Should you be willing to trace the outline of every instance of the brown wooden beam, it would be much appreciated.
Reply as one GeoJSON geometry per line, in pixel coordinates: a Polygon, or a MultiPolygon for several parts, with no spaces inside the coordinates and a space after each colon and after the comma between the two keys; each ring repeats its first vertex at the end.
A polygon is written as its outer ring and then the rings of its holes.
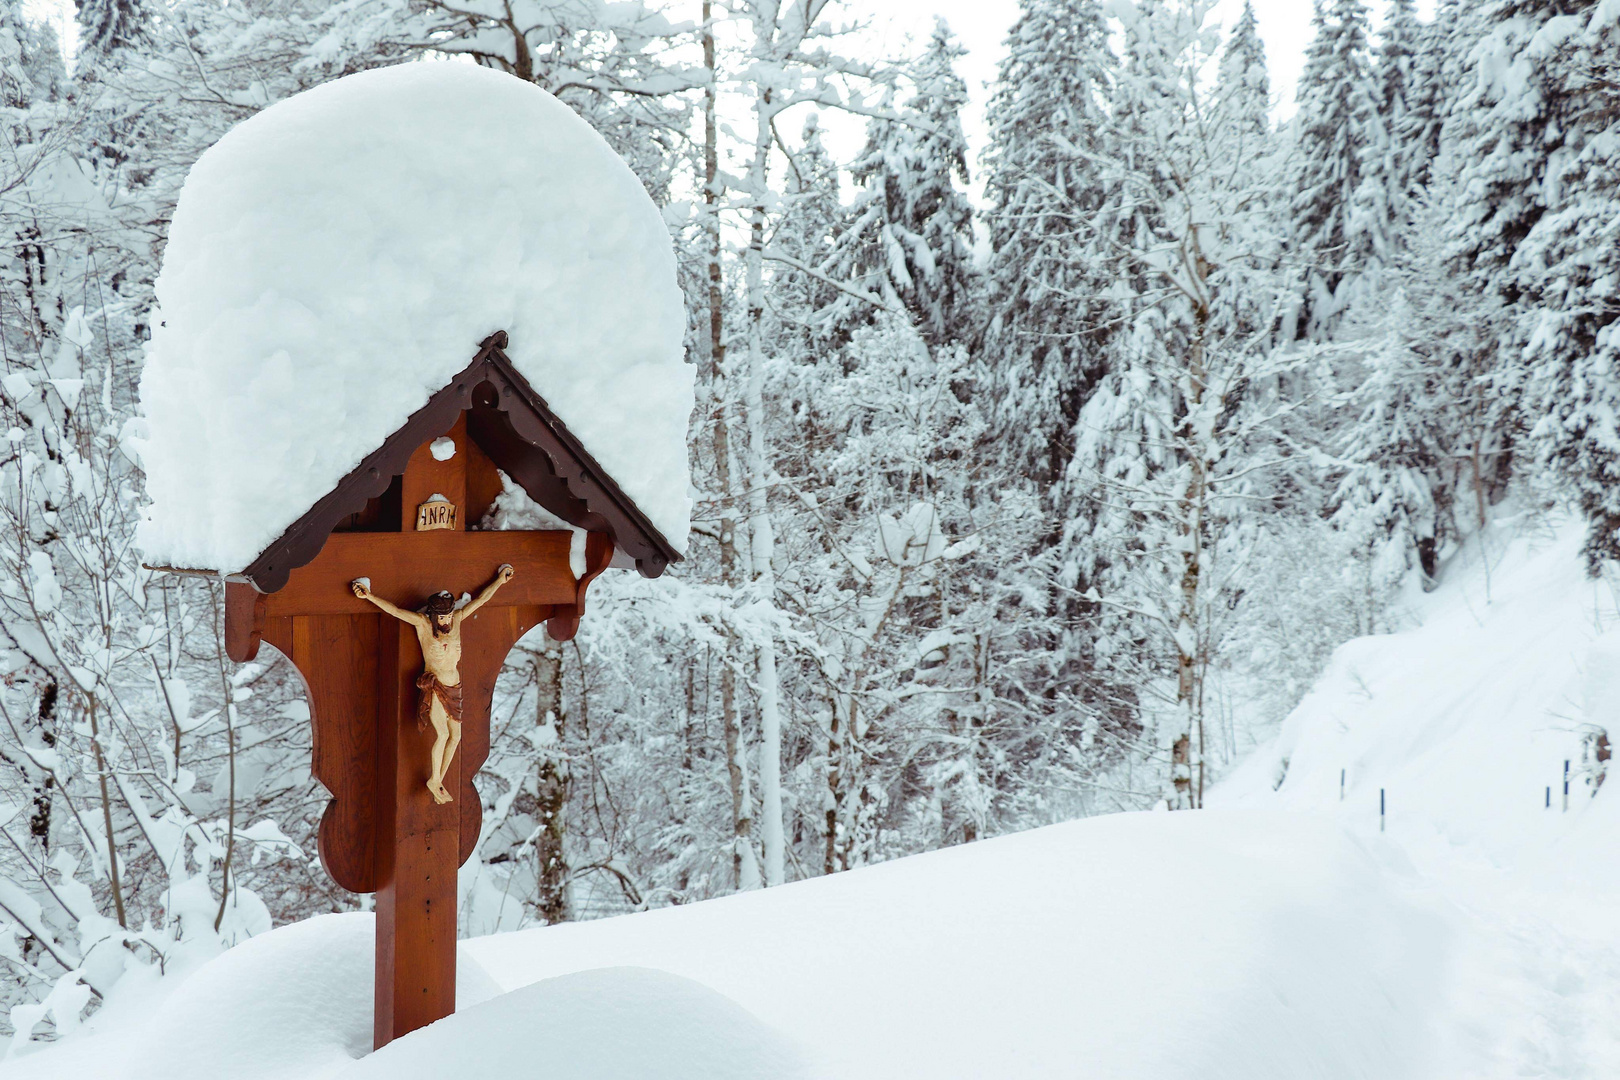
{"type": "Polygon", "coordinates": [[[293,571],[284,589],[264,595],[264,616],[326,614],[374,614],[377,608],[353,595],[348,586],[355,578],[369,578],[371,591],[401,606],[415,608],[439,590],[475,594],[491,581],[501,563],[510,563],[518,573],[491,602],[500,606],[573,605],[579,590],[568,561],[572,534],[565,531],[502,531],[474,532],[437,531],[389,533],[332,533],[317,559],[293,571]]]}

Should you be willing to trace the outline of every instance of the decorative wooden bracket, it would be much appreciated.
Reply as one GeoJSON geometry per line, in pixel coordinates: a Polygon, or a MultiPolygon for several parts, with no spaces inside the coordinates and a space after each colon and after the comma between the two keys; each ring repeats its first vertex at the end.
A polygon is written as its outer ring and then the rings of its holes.
{"type": "Polygon", "coordinates": [[[585,610],[585,595],[588,587],[610,564],[614,552],[611,540],[599,533],[589,533],[586,542],[586,572],[578,579],[575,602],[569,607],[555,606],[547,622],[547,634],[554,640],[561,642],[572,640],[578,629],[585,610]]]}

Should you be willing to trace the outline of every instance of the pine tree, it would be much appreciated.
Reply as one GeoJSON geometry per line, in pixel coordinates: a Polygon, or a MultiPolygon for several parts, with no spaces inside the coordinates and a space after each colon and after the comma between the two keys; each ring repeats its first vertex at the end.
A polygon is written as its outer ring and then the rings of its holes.
{"type": "Polygon", "coordinates": [[[1420,89],[1417,70],[1418,55],[1425,43],[1424,25],[1416,17],[1415,0],[1392,0],[1381,35],[1382,39],[1376,70],[1379,87],[1379,115],[1388,138],[1386,172],[1393,211],[1398,222],[1404,219],[1406,200],[1414,185],[1414,177],[1425,167],[1425,148],[1420,140],[1413,138],[1414,129],[1421,130],[1421,122],[1415,122],[1414,114],[1420,89]]]}
{"type": "Polygon", "coordinates": [[[1448,166],[1458,173],[1449,214],[1454,238],[1452,251],[1459,270],[1476,280],[1481,288],[1502,287],[1510,300],[1514,291],[1505,273],[1519,243],[1527,236],[1544,211],[1543,188],[1549,155],[1557,148],[1557,97],[1542,92],[1547,87],[1526,50],[1540,22],[1523,16],[1521,4],[1500,0],[1477,11],[1462,42],[1474,41],[1469,61],[1473,78],[1462,80],[1467,89],[1452,106],[1442,136],[1448,166]]]}
{"type": "MultiPolygon", "coordinates": [[[[21,0],[0,0],[0,107],[23,110],[33,103],[54,101],[61,96],[66,77],[59,44],[55,33],[48,23],[35,23],[24,16],[21,0]]],[[[22,138],[21,143],[33,142],[31,138],[22,138]]]]}
{"type": "Polygon", "coordinates": [[[1072,451],[1072,430],[1082,404],[1103,372],[1093,297],[1106,286],[1078,255],[1103,196],[1099,159],[1108,122],[1106,104],[1115,65],[1097,0],[1020,0],[1020,15],[1010,34],[996,89],[986,110],[991,142],[986,156],[987,219],[991,250],[986,285],[989,321],[982,348],[993,371],[997,426],[1003,448],[1033,476],[1048,482],[1061,476],[1072,451]]]}
{"type": "MultiPolygon", "coordinates": [[[[1216,99],[1218,114],[1217,126],[1223,133],[1241,140],[1263,140],[1270,134],[1270,84],[1263,43],[1258,33],[1258,23],[1251,2],[1245,0],[1243,11],[1223,48],[1218,71],[1216,99]]],[[[1252,148],[1235,150],[1244,160],[1254,157],[1252,148]]]]}
{"type": "Polygon", "coordinates": [[[93,67],[122,50],[149,44],[152,40],[151,15],[144,0],[76,0],[77,16],[80,27],[79,54],[80,63],[93,67]]]}
{"type": "MultiPolygon", "coordinates": [[[[1459,5],[1451,41],[1465,53],[1453,76],[1457,92],[1445,120],[1430,186],[1443,200],[1449,269],[1476,315],[1472,326],[1451,338],[1449,362],[1461,380],[1481,387],[1477,441],[1467,460],[1473,517],[1483,524],[1488,505],[1498,497],[1526,448],[1522,439],[1537,415],[1537,451],[1554,469],[1554,481],[1574,479],[1587,470],[1572,463],[1571,452],[1590,429],[1574,414],[1596,399],[1587,385],[1574,386],[1564,379],[1585,354],[1580,335],[1541,335],[1541,314],[1528,306],[1527,293],[1558,294],[1564,287],[1541,270],[1562,258],[1549,250],[1559,246],[1546,231],[1527,249],[1553,204],[1578,207],[1564,222],[1580,217],[1581,194],[1560,189],[1560,175],[1582,157],[1584,139],[1603,112],[1590,87],[1573,83],[1577,33],[1587,18],[1565,14],[1565,5],[1534,0],[1497,0],[1476,8],[1459,5]]],[[[1602,522],[1596,518],[1587,553],[1595,562],[1603,558],[1602,522]]]]}
{"type": "Polygon", "coordinates": [[[1441,133],[1448,111],[1459,95],[1469,46],[1463,34],[1474,24],[1463,16],[1462,0],[1440,0],[1434,19],[1427,23],[1417,22],[1410,53],[1409,74],[1401,90],[1404,112],[1400,121],[1389,133],[1398,142],[1405,159],[1409,196],[1428,187],[1433,163],[1439,152],[1441,133]]]}
{"type": "Polygon", "coordinates": [[[1591,526],[1584,549],[1592,573],[1620,558],[1620,11],[1593,2],[1570,14],[1543,9],[1517,63],[1532,72],[1537,96],[1553,119],[1540,184],[1540,215],[1512,254],[1509,271],[1518,296],[1518,322],[1530,415],[1541,417],[1531,433],[1540,455],[1572,489],[1591,526]]]}
{"type": "Polygon", "coordinates": [[[1315,31],[1298,88],[1294,189],[1291,211],[1294,259],[1303,266],[1298,334],[1313,341],[1328,338],[1341,315],[1365,290],[1389,256],[1391,218],[1384,158],[1387,138],[1378,114],[1378,89],[1371,67],[1367,34],[1367,12],[1362,0],[1317,0],[1312,19],[1315,31]]]}
{"type": "Polygon", "coordinates": [[[871,305],[857,301],[853,316],[847,313],[842,321],[834,314],[850,296],[833,283],[845,279],[838,264],[844,248],[844,211],[840,203],[840,171],[823,144],[819,113],[810,113],[805,119],[800,146],[788,156],[788,174],[781,200],[781,211],[772,236],[773,265],[770,272],[771,312],[780,324],[771,333],[779,354],[800,362],[810,362],[833,355],[848,340],[849,320],[867,317],[871,305]]]}
{"type": "MultiPolygon", "coordinates": [[[[965,85],[953,66],[963,52],[943,19],[938,19],[925,51],[907,70],[916,91],[895,120],[877,119],[869,123],[866,147],[849,169],[859,189],[840,242],[838,276],[856,280],[863,289],[909,311],[930,346],[964,338],[969,331],[974,275],[971,264],[973,209],[961,186],[969,182],[966,142],[959,115],[968,98],[965,85]]],[[[841,306],[859,305],[858,318],[871,318],[871,306],[846,297],[841,306]]]]}

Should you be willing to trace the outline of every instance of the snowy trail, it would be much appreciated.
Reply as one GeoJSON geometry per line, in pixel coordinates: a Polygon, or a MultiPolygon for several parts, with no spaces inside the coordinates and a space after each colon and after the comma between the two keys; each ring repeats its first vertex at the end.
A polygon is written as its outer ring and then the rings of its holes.
{"type": "Polygon", "coordinates": [[[1523,873],[1496,865],[1470,847],[1440,843],[1429,829],[1412,840],[1390,832],[1379,836],[1375,827],[1349,829],[1381,857],[1390,887],[1426,895],[1453,929],[1445,989],[1434,1011],[1439,1043],[1433,1080],[1506,1080],[1529,1077],[1551,1080],[1607,1080],[1620,1075],[1620,1038],[1614,1018],[1620,1015],[1620,926],[1613,917],[1613,892],[1566,882],[1558,892],[1525,881],[1523,873]]]}
{"type": "Polygon", "coordinates": [[[1562,762],[1579,770],[1582,734],[1597,725],[1620,736],[1620,685],[1615,602],[1604,585],[1585,579],[1578,556],[1579,529],[1566,526],[1533,534],[1504,532],[1492,538],[1489,578],[1477,561],[1453,568],[1446,585],[1415,602],[1416,630],[1348,642],[1269,748],[1260,750],[1211,795],[1211,806],[1265,806],[1326,813],[1377,853],[1390,876],[1431,895],[1457,927],[1448,993],[1439,1014],[1443,1052],[1437,1077],[1472,1080],[1519,1077],[1577,1080],[1620,1077],[1620,926],[1612,900],[1620,886],[1620,806],[1614,780],[1594,797],[1579,774],[1571,785],[1570,810],[1562,811],[1562,762]],[[1378,832],[1379,789],[1386,791],[1390,810],[1386,833],[1378,832]],[[1340,768],[1349,778],[1344,802],[1339,801],[1340,768]]]}
{"type": "Polygon", "coordinates": [[[1571,932],[1564,917],[1545,902],[1550,898],[1519,895],[1510,903],[1481,902],[1482,894],[1470,889],[1458,899],[1481,929],[1460,957],[1451,1076],[1489,1078],[1525,1077],[1590,1078],[1613,1077],[1620,1071],[1620,1041],[1614,1036],[1616,1010],[1620,1008],[1620,957],[1614,935],[1571,932]]]}

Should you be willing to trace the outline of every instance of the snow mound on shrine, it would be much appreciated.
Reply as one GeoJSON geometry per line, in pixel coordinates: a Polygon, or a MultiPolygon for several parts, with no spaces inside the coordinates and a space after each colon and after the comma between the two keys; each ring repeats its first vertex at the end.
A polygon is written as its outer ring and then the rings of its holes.
{"type": "Polygon", "coordinates": [[[144,465],[149,503],[137,539],[150,562],[230,572],[242,569],[469,363],[488,334],[506,329],[511,361],[669,541],[684,550],[689,515],[686,431],[693,400],[693,370],[683,359],[684,312],[671,242],[661,214],[633,173],[585,121],[540,88],[503,73],[458,62],[415,62],[345,77],[284,100],[236,126],[195,163],[179,198],[156,291],[159,306],[140,390],[144,418],[125,440],[144,465]]]}
{"type": "Polygon", "coordinates": [[[454,1077],[511,1077],[540,1075],[561,1080],[624,1080],[655,1077],[659,1080],[788,1080],[806,1075],[799,1050],[734,1002],[692,980],[647,968],[621,967],[580,972],[539,982],[467,1009],[394,1042],[338,1074],[333,1080],[444,1080],[454,1077]]]}

